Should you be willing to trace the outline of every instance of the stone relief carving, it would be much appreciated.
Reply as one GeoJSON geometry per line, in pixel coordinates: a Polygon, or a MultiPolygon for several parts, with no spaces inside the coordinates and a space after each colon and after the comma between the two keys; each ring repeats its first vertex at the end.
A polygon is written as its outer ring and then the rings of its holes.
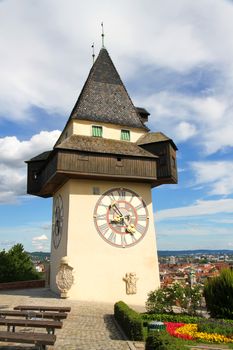
{"type": "Polygon", "coordinates": [[[137,292],[137,288],[136,283],[138,279],[136,276],[136,273],[132,272],[128,273],[126,273],[125,277],[123,279],[126,283],[126,294],[136,294],[137,292]]]}
{"type": "Polygon", "coordinates": [[[68,257],[63,257],[61,260],[59,270],[56,276],[56,282],[57,286],[61,293],[61,298],[68,298],[68,292],[73,284],[74,283],[73,268],[69,265],[68,261],[68,257]]]}

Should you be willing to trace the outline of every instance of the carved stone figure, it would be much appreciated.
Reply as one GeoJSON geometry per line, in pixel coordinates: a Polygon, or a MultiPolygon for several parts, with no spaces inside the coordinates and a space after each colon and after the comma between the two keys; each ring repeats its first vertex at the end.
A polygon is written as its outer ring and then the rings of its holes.
{"type": "Polygon", "coordinates": [[[126,283],[126,294],[136,294],[137,292],[137,288],[136,283],[138,279],[136,276],[136,273],[132,272],[128,273],[126,273],[125,277],[123,279],[126,283]]]}
{"type": "Polygon", "coordinates": [[[57,286],[61,293],[61,298],[67,298],[68,296],[68,292],[73,284],[74,282],[73,269],[68,263],[68,259],[67,257],[63,257],[61,260],[59,270],[56,276],[56,282],[57,286]]]}

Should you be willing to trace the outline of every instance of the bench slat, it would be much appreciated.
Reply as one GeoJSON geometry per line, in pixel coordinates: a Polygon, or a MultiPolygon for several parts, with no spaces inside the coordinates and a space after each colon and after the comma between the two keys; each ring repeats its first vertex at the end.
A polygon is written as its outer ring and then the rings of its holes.
{"type": "Polygon", "coordinates": [[[12,319],[1,319],[0,317],[0,325],[11,326],[31,327],[52,328],[58,328],[58,329],[62,328],[63,323],[59,321],[41,320],[36,320],[12,319]]]}
{"type": "Polygon", "coordinates": [[[58,320],[67,318],[67,314],[66,313],[58,312],[35,312],[37,311],[31,312],[32,313],[26,311],[8,310],[0,310],[0,317],[10,316],[19,317],[24,317],[28,318],[28,317],[43,318],[47,318],[58,319],[58,320]]]}
{"type": "Polygon", "coordinates": [[[39,344],[46,345],[54,345],[54,344],[56,340],[56,336],[52,334],[40,333],[19,333],[3,331],[0,331],[0,341],[10,342],[23,343],[39,344]]]}
{"type": "Polygon", "coordinates": [[[71,311],[71,307],[67,307],[61,306],[62,307],[56,306],[46,306],[28,305],[19,305],[15,307],[14,306],[14,310],[30,310],[47,311],[52,311],[65,312],[69,312],[71,311]]]}

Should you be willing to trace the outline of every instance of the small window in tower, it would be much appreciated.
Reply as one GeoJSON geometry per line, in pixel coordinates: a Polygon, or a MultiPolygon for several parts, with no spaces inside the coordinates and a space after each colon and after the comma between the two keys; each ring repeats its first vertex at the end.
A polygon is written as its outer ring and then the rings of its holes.
{"type": "Polygon", "coordinates": [[[32,174],[33,180],[37,180],[38,178],[38,173],[34,171],[32,174]]]}
{"type": "Polygon", "coordinates": [[[92,136],[97,137],[102,137],[103,130],[102,126],[92,126],[92,136]]]}
{"type": "Polygon", "coordinates": [[[98,187],[93,187],[93,194],[95,195],[99,195],[100,193],[100,188],[98,187]]]}
{"type": "Polygon", "coordinates": [[[125,164],[123,164],[123,159],[121,157],[117,157],[116,161],[117,159],[116,164],[116,165],[121,167],[125,164]]]}
{"type": "Polygon", "coordinates": [[[121,130],[121,140],[128,141],[130,141],[130,131],[128,130],[121,130]]]}

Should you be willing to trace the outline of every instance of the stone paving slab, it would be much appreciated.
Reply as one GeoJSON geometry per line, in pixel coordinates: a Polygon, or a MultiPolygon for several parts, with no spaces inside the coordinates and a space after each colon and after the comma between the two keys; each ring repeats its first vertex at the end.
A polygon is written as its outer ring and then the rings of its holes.
{"type": "MultiPolygon", "coordinates": [[[[49,350],[100,350],[130,350],[129,344],[124,338],[115,323],[113,316],[113,305],[105,303],[84,302],[58,298],[54,293],[47,289],[34,289],[7,291],[0,291],[0,308],[11,309],[15,306],[24,304],[30,305],[71,306],[71,311],[68,315],[67,319],[63,321],[63,328],[55,332],[57,339],[55,346],[48,346],[49,350]]],[[[0,342],[0,350],[36,349],[35,347],[23,344],[11,346],[8,343],[0,342]]],[[[47,331],[37,328],[17,328],[17,331],[36,332],[47,331]]],[[[0,330],[6,330],[6,327],[0,326],[0,330]]]]}

